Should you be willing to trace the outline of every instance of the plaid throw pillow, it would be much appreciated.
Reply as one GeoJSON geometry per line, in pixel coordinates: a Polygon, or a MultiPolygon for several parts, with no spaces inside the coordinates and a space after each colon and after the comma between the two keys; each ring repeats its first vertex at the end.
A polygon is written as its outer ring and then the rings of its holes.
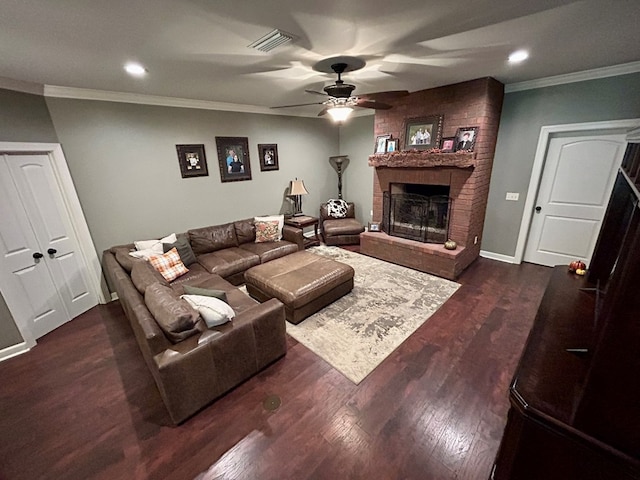
{"type": "Polygon", "coordinates": [[[276,219],[271,221],[255,221],[256,234],[256,238],[255,243],[272,242],[279,240],[279,223],[276,219]]]}
{"type": "Polygon", "coordinates": [[[189,271],[182,262],[176,248],[175,247],[164,254],[150,257],[149,261],[154,268],[169,282],[170,282],[189,271]]]}

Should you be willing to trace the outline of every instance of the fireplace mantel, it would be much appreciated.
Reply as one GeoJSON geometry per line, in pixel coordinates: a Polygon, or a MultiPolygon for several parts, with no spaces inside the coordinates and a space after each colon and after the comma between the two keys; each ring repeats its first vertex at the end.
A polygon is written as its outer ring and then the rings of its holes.
{"type": "Polygon", "coordinates": [[[414,150],[412,151],[399,151],[391,153],[370,155],[368,161],[369,166],[376,167],[403,168],[410,168],[449,167],[466,168],[475,167],[475,153],[468,152],[443,153],[414,150]]]}

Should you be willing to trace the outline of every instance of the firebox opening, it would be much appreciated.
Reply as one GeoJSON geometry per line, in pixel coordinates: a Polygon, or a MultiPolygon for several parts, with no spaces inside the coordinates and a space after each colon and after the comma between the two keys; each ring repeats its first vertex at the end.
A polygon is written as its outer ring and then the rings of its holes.
{"type": "Polygon", "coordinates": [[[448,240],[449,220],[449,213],[451,209],[451,200],[449,196],[450,186],[441,185],[407,184],[391,183],[389,187],[389,191],[383,192],[383,230],[390,235],[396,236],[428,243],[444,243],[448,240]]]}

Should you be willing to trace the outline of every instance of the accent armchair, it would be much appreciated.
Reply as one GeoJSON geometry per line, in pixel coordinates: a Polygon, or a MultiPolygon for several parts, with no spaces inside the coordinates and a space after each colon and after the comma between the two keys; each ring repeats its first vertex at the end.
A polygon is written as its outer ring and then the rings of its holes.
{"type": "Polygon", "coordinates": [[[337,245],[356,245],[360,243],[360,233],[364,232],[365,228],[355,217],[355,208],[354,203],[348,202],[331,200],[320,205],[320,224],[322,232],[322,238],[326,245],[334,246],[337,245]],[[333,208],[335,203],[342,202],[342,208],[333,208]]]}

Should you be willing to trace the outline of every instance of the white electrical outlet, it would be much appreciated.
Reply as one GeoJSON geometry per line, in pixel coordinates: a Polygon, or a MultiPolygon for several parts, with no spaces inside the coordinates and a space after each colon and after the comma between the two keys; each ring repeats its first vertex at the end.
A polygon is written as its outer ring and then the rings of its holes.
{"type": "Polygon", "coordinates": [[[373,210],[370,211],[370,216],[373,217],[373,210]]]}
{"type": "Polygon", "coordinates": [[[506,200],[513,201],[518,201],[519,199],[519,193],[509,192],[507,192],[506,195],[506,200]]]}

